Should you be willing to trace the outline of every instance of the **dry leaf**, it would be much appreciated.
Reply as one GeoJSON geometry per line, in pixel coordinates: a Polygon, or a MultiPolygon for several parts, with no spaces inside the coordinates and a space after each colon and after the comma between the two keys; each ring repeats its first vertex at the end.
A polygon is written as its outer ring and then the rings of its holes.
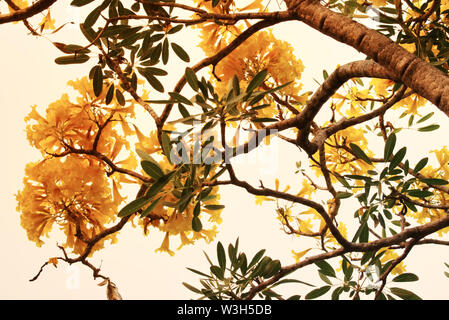
{"type": "Polygon", "coordinates": [[[106,279],[102,281],[102,282],[96,285],[100,286],[103,286],[108,283],[108,281],[110,280],[106,279]]]}
{"type": "Polygon", "coordinates": [[[52,257],[54,258],[49,258],[48,263],[53,264],[55,268],[57,268],[58,260],[56,257],[52,257]]]}
{"type": "Polygon", "coordinates": [[[122,300],[122,298],[118,291],[118,289],[114,283],[110,281],[108,281],[107,292],[107,299],[110,300],[122,300]]]}

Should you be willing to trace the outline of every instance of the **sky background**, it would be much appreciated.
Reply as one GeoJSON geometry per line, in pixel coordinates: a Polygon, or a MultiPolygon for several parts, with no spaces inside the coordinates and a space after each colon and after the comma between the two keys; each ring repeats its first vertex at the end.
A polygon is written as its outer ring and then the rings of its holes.
{"type": "MultiPolygon", "coordinates": [[[[58,99],[64,92],[68,92],[67,81],[87,75],[94,62],[73,66],[57,66],[53,60],[62,54],[46,39],[30,36],[22,24],[2,24],[0,28],[2,47],[0,63],[0,106],[3,113],[0,134],[2,179],[0,196],[2,205],[0,217],[0,244],[2,260],[0,267],[0,299],[105,299],[105,287],[98,287],[99,280],[93,280],[91,270],[81,265],[68,266],[60,262],[58,268],[49,265],[36,282],[28,282],[48,258],[62,255],[55,243],[60,239],[56,232],[40,249],[27,240],[25,231],[21,228],[14,195],[22,186],[22,180],[26,163],[40,159],[40,154],[30,146],[26,140],[24,118],[30,110],[30,105],[38,105],[38,110],[43,112],[48,104],[58,99]]],[[[273,259],[280,259],[283,264],[290,264],[294,262],[291,250],[302,251],[311,243],[282,233],[272,204],[256,206],[254,197],[237,188],[221,187],[221,202],[227,206],[222,213],[223,222],[219,227],[220,232],[214,242],[207,244],[201,241],[192,246],[185,246],[173,256],[154,252],[162,243],[163,233],[150,231],[150,236],[143,237],[141,229],[126,225],[118,236],[119,242],[96,253],[90,260],[95,266],[101,265],[102,274],[109,276],[118,287],[121,294],[125,299],[190,299],[196,296],[181,285],[183,281],[196,285],[199,279],[185,267],[192,267],[207,272],[208,265],[201,250],[215,257],[216,241],[221,241],[225,246],[239,237],[241,249],[251,256],[263,247],[273,259]]],[[[317,89],[314,79],[322,80],[322,70],[332,71],[337,65],[365,58],[355,50],[324,36],[299,22],[287,22],[273,28],[275,35],[284,40],[289,41],[306,67],[302,79],[305,91],[317,89]]],[[[418,274],[421,280],[417,283],[405,284],[404,288],[413,290],[425,299],[448,299],[449,279],[443,276],[445,269],[443,262],[449,262],[447,248],[435,246],[423,246],[414,248],[406,262],[407,271],[418,274]]],[[[300,184],[300,177],[294,174],[296,161],[301,159],[300,152],[290,145],[274,143],[271,147],[272,162],[268,165],[266,157],[257,157],[257,163],[244,159],[237,164],[237,175],[257,185],[259,177],[264,181],[264,185],[273,187],[275,178],[279,177],[281,187],[287,184],[294,186],[300,184]]],[[[440,148],[447,143],[449,123],[447,117],[432,106],[427,106],[424,113],[435,111],[441,129],[433,133],[417,134],[412,131],[400,135],[398,142],[408,146],[408,154],[418,160],[428,154],[429,150],[440,148]]],[[[54,41],[77,43],[85,43],[77,28],[69,25],[50,38],[54,41]]],[[[67,10],[66,1],[59,1],[52,8],[52,15],[56,18],[57,26],[64,21],[75,20],[78,14],[76,10],[67,10]]],[[[202,52],[194,45],[196,38],[184,32],[177,41],[189,47],[192,65],[202,58],[202,52]]],[[[188,64],[175,60],[169,67],[170,76],[165,83],[168,92],[188,64]]],[[[293,274],[296,278],[318,285],[323,285],[314,268],[307,267],[293,274]]],[[[307,287],[295,284],[285,287],[284,292],[292,294],[304,294],[310,291],[307,287]]],[[[354,209],[349,209],[347,214],[352,215],[354,209]]]]}

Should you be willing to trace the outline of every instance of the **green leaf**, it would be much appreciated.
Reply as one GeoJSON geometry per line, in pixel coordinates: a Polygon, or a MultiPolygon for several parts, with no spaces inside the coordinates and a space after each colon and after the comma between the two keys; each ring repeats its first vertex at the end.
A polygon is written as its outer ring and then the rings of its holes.
{"type": "Polygon", "coordinates": [[[195,206],[193,211],[193,215],[196,217],[200,214],[201,204],[202,203],[198,201],[195,206]]]}
{"type": "Polygon", "coordinates": [[[189,85],[194,91],[198,91],[199,88],[198,81],[196,74],[191,68],[187,67],[185,71],[185,73],[186,79],[189,85]]]}
{"type": "Polygon", "coordinates": [[[94,9],[93,11],[88,14],[84,22],[84,26],[87,28],[89,28],[93,26],[95,24],[99,17],[102,11],[101,7],[94,9]]]}
{"type": "Polygon", "coordinates": [[[425,179],[421,179],[421,181],[429,185],[444,185],[448,184],[448,181],[444,180],[445,179],[431,178],[427,178],[425,179]]]}
{"type": "Polygon", "coordinates": [[[140,39],[142,34],[140,33],[135,33],[129,36],[128,36],[123,40],[116,45],[118,47],[129,47],[131,46],[140,39]]]}
{"type": "Polygon", "coordinates": [[[409,282],[418,281],[419,279],[420,278],[416,275],[412,273],[404,273],[395,277],[392,281],[395,282],[409,282]]]}
{"type": "Polygon", "coordinates": [[[368,225],[365,221],[364,225],[363,223],[360,230],[359,240],[361,243],[365,243],[368,242],[369,236],[369,230],[368,225]]]}
{"type": "Polygon", "coordinates": [[[154,75],[148,73],[144,75],[144,76],[150,84],[154,89],[160,92],[164,92],[164,88],[162,84],[154,75]]]}
{"type": "Polygon", "coordinates": [[[418,120],[417,123],[421,123],[427,120],[434,115],[434,112],[431,112],[429,113],[421,118],[421,119],[418,120]]]}
{"type": "Polygon", "coordinates": [[[266,122],[277,122],[278,120],[273,118],[269,118],[263,117],[265,118],[255,118],[250,120],[255,123],[266,122]]]}
{"type": "Polygon", "coordinates": [[[257,88],[264,82],[266,77],[268,73],[267,69],[265,69],[256,74],[249,84],[246,90],[247,93],[249,93],[256,89],[257,88]]]}
{"type": "Polygon", "coordinates": [[[331,299],[334,300],[339,300],[339,297],[343,291],[343,287],[338,287],[332,292],[331,299]]]}
{"type": "Polygon", "coordinates": [[[235,95],[238,96],[240,95],[240,91],[239,80],[237,76],[235,74],[232,79],[232,88],[235,95]]]}
{"type": "Polygon", "coordinates": [[[130,30],[130,26],[126,25],[110,25],[103,31],[102,36],[103,37],[109,37],[117,35],[125,31],[130,30]]]}
{"type": "Polygon", "coordinates": [[[172,41],[171,46],[176,55],[182,60],[186,62],[190,62],[190,58],[188,54],[182,47],[177,44],[173,42],[172,41]]]}
{"type": "Polygon", "coordinates": [[[151,161],[152,162],[157,163],[151,156],[144,151],[136,148],[136,152],[140,158],[147,161],[151,161]]]}
{"type": "Polygon", "coordinates": [[[165,155],[171,163],[170,155],[171,153],[171,148],[170,139],[168,135],[164,132],[163,134],[162,132],[162,139],[161,137],[162,143],[162,148],[165,155]]]}
{"type": "Polygon", "coordinates": [[[410,196],[421,198],[429,197],[429,196],[433,195],[433,193],[427,190],[413,189],[412,190],[408,190],[407,193],[410,196]]]}
{"type": "Polygon", "coordinates": [[[59,57],[55,59],[55,63],[62,65],[73,64],[81,64],[88,61],[90,58],[88,55],[84,54],[72,54],[74,55],[70,55],[59,57]]]}
{"type": "Polygon", "coordinates": [[[159,42],[156,46],[149,50],[149,53],[150,61],[155,64],[156,63],[158,62],[162,51],[162,44],[160,43],[159,42]]]}
{"type": "Polygon", "coordinates": [[[350,197],[354,194],[350,192],[337,192],[336,197],[336,198],[341,199],[345,199],[350,197]]]}
{"type": "Polygon", "coordinates": [[[140,9],[140,4],[139,2],[135,2],[131,7],[131,8],[134,12],[138,12],[140,9]]]}
{"type": "Polygon", "coordinates": [[[367,163],[372,165],[372,163],[370,159],[369,158],[359,146],[353,143],[350,143],[350,147],[355,156],[361,159],[367,163]]]}
{"type": "Polygon", "coordinates": [[[332,285],[332,281],[324,274],[320,271],[318,271],[319,277],[327,284],[332,285]]]}
{"type": "Polygon", "coordinates": [[[323,287],[315,289],[309,292],[305,297],[305,299],[309,300],[310,299],[314,299],[319,297],[327,293],[331,288],[331,286],[323,286],[323,287]]]}
{"type": "Polygon", "coordinates": [[[419,128],[418,131],[423,132],[428,132],[436,130],[441,126],[437,124],[433,124],[425,127],[423,127],[419,128]]]}
{"type": "Polygon", "coordinates": [[[178,103],[178,109],[181,114],[183,118],[189,118],[190,116],[190,114],[186,108],[180,103],[178,103]]]}
{"type": "Polygon", "coordinates": [[[223,271],[225,270],[226,266],[226,256],[224,248],[221,242],[219,241],[217,244],[217,256],[220,267],[223,271]]]}
{"type": "Polygon", "coordinates": [[[249,265],[248,264],[248,268],[250,268],[256,264],[263,256],[266,250],[265,249],[261,249],[263,250],[258,251],[252,259],[249,265]]]}
{"type": "Polygon", "coordinates": [[[209,210],[221,210],[226,206],[222,205],[218,205],[213,204],[209,205],[205,205],[204,207],[209,210]]]}
{"type": "Polygon", "coordinates": [[[361,260],[360,264],[363,265],[367,263],[374,255],[377,252],[373,251],[369,251],[371,252],[365,252],[362,257],[361,260]]]}
{"type": "Polygon", "coordinates": [[[80,24],[80,30],[81,30],[83,34],[89,42],[93,42],[96,38],[97,34],[92,28],[84,26],[84,24],[80,24]]]}
{"type": "Polygon", "coordinates": [[[413,125],[414,115],[413,114],[409,117],[408,126],[409,127],[411,127],[413,125]]]}
{"type": "Polygon", "coordinates": [[[256,266],[253,270],[251,276],[254,277],[255,277],[261,274],[261,273],[264,269],[267,264],[272,260],[270,257],[266,256],[262,258],[262,259],[256,266]]]}
{"type": "Polygon", "coordinates": [[[98,65],[93,68],[93,88],[95,96],[97,96],[97,97],[101,94],[103,87],[103,75],[101,66],[98,65]]]}
{"type": "Polygon", "coordinates": [[[112,101],[114,94],[114,84],[110,84],[112,85],[110,86],[106,95],[105,102],[108,105],[112,101]]]}
{"type": "Polygon", "coordinates": [[[189,284],[185,282],[182,282],[183,285],[188,289],[193,292],[198,294],[202,294],[202,291],[189,284]]]}
{"type": "Polygon", "coordinates": [[[193,105],[193,103],[185,97],[180,94],[176,92],[169,92],[170,97],[178,102],[183,103],[189,105],[193,105]]]}
{"type": "Polygon", "coordinates": [[[145,160],[140,162],[143,169],[146,173],[152,177],[157,180],[158,179],[164,176],[164,173],[162,169],[155,163],[151,161],[147,161],[145,160]]]}
{"type": "Polygon", "coordinates": [[[315,263],[321,270],[325,275],[333,277],[336,277],[335,271],[334,270],[330,264],[327,261],[323,260],[319,260],[321,261],[316,261],[315,263]]]}
{"type": "MultiPolygon", "coordinates": [[[[243,252],[239,254],[238,261],[239,267],[242,273],[245,275],[248,269],[247,262],[247,258],[245,254],[243,252]]],[[[237,252],[237,248],[236,246],[236,250],[237,252]]]]}
{"type": "Polygon", "coordinates": [[[391,161],[389,166],[389,170],[390,172],[398,166],[401,162],[405,156],[407,149],[406,147],[403,147],[394,155],[391,161]]]}
{"type": "Polygon", "coordinates": [[[181,24],[178,25],[172,28],[168,31],[168,34],[173,34],[179,32],[183,27],[183,25],[181,24]]]}
{"type": "Polygon", "coordinates": [[[88,4],[94,1],[95,0],[73,0],[70,5],[73,6],[80,7],[88,4]]]}
{"type": "Polygon", "coordinates": [[[428,163],[428,159],[426,156],[425,158],[421,159],[415,167],[413,171],[414,174],[415,172],[415,174],[422,170],[427,164],[428,163]]]}
{"type": "Polygon", "coordinates": [[[162,44],[162,60],[164,65],[167,64],[169,57],[169,43],[167,38],[165,38],[162,44]]]}
{"type": "Polygon", "coordinates": [[[160,178],[153,183],[147,191],[145,196],[151,198],[158,194],[162,189],[164,186],[168,184],[174,175],[175,171],[173,171],[169,173],[160,178]]]}
{"type": "Polygon", "coordinates": [[[223,280],[224,278],[224,269],[222,269],[219,267],[214,265],[210,267],[210,269],[211,273],[216,276],[219,280],[223,280]]]}
{"type": "Polygon", "coordinates": [[[393,132],[392,134],[390,134],[386,142],[384,150],[384,159],[385,161],[389,161],[390,158],[393,153],[394,148],[396,143],[396,136],[393,132]]]}
{"type": "Polygon", "coordinates": [[[281,268],[281,264],[279,260],[272,260],[266,265],[261,275],[265,278],[269,278],[275,275],[281,268]]]}
{"type": "Polygon", "coordinates": [[[157,76],[163,76],[168,75],[168,72],[162,69],[154,67],[147,67],[145,68],[138,68],[138,69],[141,74],[148,73],[157,76]]]}
{"type": "Polygon", "coordinates": [[[277,282],[270,287],[273,287],[278,286],[278,285],[286,283],[298,283],[306,285],[311,287],[315,287],[315,286],[311,284],[300,280],[294,279],[284,279],[277,282]]]}
{"type": "Polygon", "coordinates": [[[199,218],[197,217],[199,216],[194,216],[192,220],[192,227],[193,231],[198,232],[200,232],[202,229],[202,224],[199,218]]]}
{"type": "Polygon", "coordinates": [[[118,217],[125,217],[130,215],[134,213],[140,209],[146,204],[151,201],[151,197],[144,196],[139,198],[132,201],[120,210],[118,214],[118,217]]]}
{"type": "Polygon", "coordinates": [[[185,268],[192,272],[205,277],[207,278],[211,278],[210,275],[208,275],[200,271],[196,270],[192,268],[187,268],[189,267],[185,268]]]}
{"type": "Polygon", "coordinates": [[[343,270],[345,280],[349,281],[352,277],[353,272],[354,268],[353,269],[352,265],[347,258],[343,256],[342,265],[342,272],[343,270]]]}
{"type": "Polygon", "coordinates": [[[414,293],[408,290],[402,288],[398,288],[394,287],[395,288],[390,288],[391,293],[392,293],[397,296],[404,300],[422,300],[421,298],[414,293]]]}
{"type": "Polygon", "coordinates": [[[118,102],[121,106],[124,106],[126,103],[125,99],[121,91],[117,88],[115,92],[116,98],[118,102]]]}
{"type": "Polygon", "coordinates": [[[160,201],[161,197],[160,197],[154,201],[142,212],[140,217],[142,218],[148,216],[152,211],[158,203],[160,201]]]}
{"type": "Polygon", "coordinates": [[[85,48],[82,46],[74,44],[66,44],[55,42],[52,43],[56,46],[54,47],[58,48],[61,51],[67,54],[73,53],[80,54],[86,54],[92,52],[87,48],[85,48]]]}

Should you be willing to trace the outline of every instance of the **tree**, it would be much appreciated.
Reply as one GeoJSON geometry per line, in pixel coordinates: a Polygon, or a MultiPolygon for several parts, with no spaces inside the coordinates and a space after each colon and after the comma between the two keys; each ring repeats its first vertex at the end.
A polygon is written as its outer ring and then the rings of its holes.
{"type": "MultiPolygon", "coordinates": [[[[110,299],[122,299],[115,284],[88,260],[95,252],[116,241],[116,235],[127,223],[138,223],[146,234],[151,227],[165,233],[165,239],[158,250],[173,255],[169,240],[179,235],[182,247],[201,239],[213,241],[224,205],[219,202],[219,188],[224,185],[244,189],[260,203],[275,200],[277,218],[286,233],[317,240],[320,254],[312,254],[311,247],[295,253],[297,263],[285,266],[260,251],[250,260],[239,248],[238,241],[225,247],[219,241],[217,245],[218,265],[208,257],[210,273],[190,269],[201,277],[201,289],[185,282],[187,289],[211,299],[282,298],[273,288],[285,282],[310,283],[285,277],[297,270],[314,263],[324,284],[300,295],[312,300],[332,291],[331,298],[417,299],[418,295],[399,286],[387,287],[387,279],[394,275],[393,282],[417,281],[419,276],[405,271],[403,262],[414,247],[429,244],[449,245],[441,237],[449,231],[448,205],[449,152],[445,147],[435,151],[436,167],[428,156],[416,161],[407,157],[407,146],[399,145],[397,136],[404,134],[402,128],[413,128],[422,133],[439,129],[439,124],[425,124],[437,111],[449,115],[448,44],[447,40],[449,4],[443,1],[347,1],[333,0],[323,3],[313,0],[284,1],[285,10],[268,12],[261,0],[241,4],[237,1],[195,1],[191,4],[158,1],[73,0],[70,5],[90,8],[79,29],[88,41],[83,44],[52,42],[64,55],[55,59],[58,65],[92,63],[89,76],[69,83],[79,93],[75,102],[67,95],[49,105],[44,116],[33,107],[27,119],[27,138],[42,154],[43,159],[26,167],[24,186],[17,195],[22,225],[31,241],[40,246],[52,228],[60,227],[67,240],[60,248],[63,256],[50,258],[32,280],[37,279],[46,265],[62,261],[70,264],[81,263],[92,269],[94,278],[102,278],[110,299]],[[323,70],[323,79],[316,92],[304,92],[299,80],[304,67],[287,42],[278,40],[267,28],[291,20],[297,20],[365,54],[368,59],[339,66],[330,74],[323,70]],[[281,182],[276,179],[274,188],[253,185],[239,178],[231,159],[253,152],[273,137],[294,146],[307,157],[307,163],[297,162],[298,190],[280,189],[281,182]],[[174,86],[168,89],[159,79],[166,74],[167,63],[191,62],[188,49],[171,40],[175,33],[199,31],[206,58],[192,64],[174,86]],[[144,132],[132,122],[138,108],[143,108],[154,124],[155,131],[144,132]],[[127,183],[141,186],[133,201],[125,200],[120,191],[127,183]],[[372,11],[376,12],[377,25],[372,30],[364,25],[372,11]],[[371,281],[377,272],[378,282],[371,281]]],[[[50,13],[54,1],[40,0],[30,5],[25,1],[6,0],[10,13],[0,15],[0,24],[20,20],[34,36],[58,32],[50,13]],[[43,12],[43,20],[37,25],[29,19],[43,12]]]]}

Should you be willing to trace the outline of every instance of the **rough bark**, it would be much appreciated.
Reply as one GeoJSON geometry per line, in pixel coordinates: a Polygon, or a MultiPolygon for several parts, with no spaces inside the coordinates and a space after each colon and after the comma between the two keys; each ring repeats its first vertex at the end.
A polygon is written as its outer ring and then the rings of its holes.
{"type": "Polygon", "coordinates": [[[334,12],[323,6],[316,0],[284,0],[289,10],[296,18],[324,34],[353,47],[374,60],[391,72],[397,78],[408,87],[412,88],[420,95],[434,104],[449,117],[449,77],[442,72],[406,50],[382,34],[363,25],[343,15],[334,12]]]}
{"type": "Polygon", "coordinates": [[[58,0],[40,0],[28,7],[20,10],[15,11],[9,14],[4,14],[0,15],[0,24],[16,21],[18,21],[26,19],[32,16],[49,8],[52,4],[56,2],[58,0]]]}

